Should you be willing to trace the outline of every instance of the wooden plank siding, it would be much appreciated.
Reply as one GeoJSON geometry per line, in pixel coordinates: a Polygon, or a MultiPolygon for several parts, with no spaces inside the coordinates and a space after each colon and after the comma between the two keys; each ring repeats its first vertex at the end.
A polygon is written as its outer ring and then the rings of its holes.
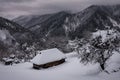
{"type": "Polygon", "coordinates": [[[36,69],[44,68],[48,68],[54,66],[61,64],[65,62],[65,59],[63,59],[56,61],[47,63],[45,64],[39,65],[33,64],[33,68],[36,69]]]}

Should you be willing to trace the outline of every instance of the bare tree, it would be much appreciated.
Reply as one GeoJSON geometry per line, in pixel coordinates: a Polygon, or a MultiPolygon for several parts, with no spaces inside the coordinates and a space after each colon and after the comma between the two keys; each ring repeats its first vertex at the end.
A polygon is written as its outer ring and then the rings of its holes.
{"type": "Polygon", "coordinates": [[[77,48],[77,52],[80,56],[81,63],[82,62],[86,64],[89,62],[98,63],[100,64],[102,70],[105,70],[106,65],[106,61],[112,56],[113,52],[114,51],[118,51],[119,46],[120,47],[119,43],[120,45],[120,33],[115,31],[111,32],[113,33],[107,34],[105,35],[108,37],[104,40],[106,41],[102,41],[103,38],[102,35],[100,35],[94,38],[88,39],[84,38],[86,39],[81,39],[83,40],[78,42],[80,43],[76,46],[79,46],[75,48],[77,48]]]}

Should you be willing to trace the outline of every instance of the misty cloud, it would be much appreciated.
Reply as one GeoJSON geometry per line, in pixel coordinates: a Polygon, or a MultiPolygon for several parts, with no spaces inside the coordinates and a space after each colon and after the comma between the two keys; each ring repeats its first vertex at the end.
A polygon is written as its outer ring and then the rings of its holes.
{"type": "Polygon", "coordinates": [[[85,8],[93,4],[119,4],[120,2],[120,0],[0,0],[0,16],[7,17],[7,18],[11,18],[22,15],[37,14],[37,15],[50,13],[56,12],[64,10],[71,10],[73,12],[79,12],[80,10],[85,8]]]}
{"type": "Polygon", "coordinates": [[[23,2],[34,1],[32,0],[0,0],[0,3],[16,3],[23,2]]]}

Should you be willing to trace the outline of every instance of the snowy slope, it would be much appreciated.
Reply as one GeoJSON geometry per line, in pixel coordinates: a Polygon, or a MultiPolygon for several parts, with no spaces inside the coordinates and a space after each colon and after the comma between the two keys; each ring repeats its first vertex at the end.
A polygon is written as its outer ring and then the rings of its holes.
{"type": "Polygon", "coordinates": [[[110,72],[111,73],[112,73],[116,72],[120,70],[120,53],[114,51],[114,53],[113,51],[114,55],[112,55],[108,61],[107,62],[107,66],[106,70],[110,72]]]}
{"type": "Polygon", "coordinates": [[[76,54],[70,53],[72,54],[67,54],[67,58],[66,62],[60,65],[46,69],[37,70],[33,69],[32,68],[32,64],[30,63],[24,63],[16,65],[15,64],[12,66],[5,66],[1,64],[0,65],[0,80],[120,80],[120,72],[113,73],[109,74],[102,72],[100,72],[99,65],[97,64],[92,64],[84,65],[80,63],[78,58],[76,56],[78,55],[76,54]]]}

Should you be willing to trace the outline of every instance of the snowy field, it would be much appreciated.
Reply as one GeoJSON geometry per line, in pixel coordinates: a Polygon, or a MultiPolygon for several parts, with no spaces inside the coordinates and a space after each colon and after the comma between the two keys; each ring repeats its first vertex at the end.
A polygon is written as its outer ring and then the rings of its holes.
{"type": "Polygon", "coordinates": [[[89,64],[85,66],[79,62],[79,61],[75,54],[67,54],[67,57],[66,62],[60,65],[56,66],[46,69],[36,70],[32,68],[32,64],[27,62],[28,63],[14,64],[11,66],[5,66],[1,64],[0,65],[0,80],[120,80],[120,71],[118,72],[113,73],[109,74],[108,74],[104,72],[100,72],[100,68],[98,64],[89,64]]]}

